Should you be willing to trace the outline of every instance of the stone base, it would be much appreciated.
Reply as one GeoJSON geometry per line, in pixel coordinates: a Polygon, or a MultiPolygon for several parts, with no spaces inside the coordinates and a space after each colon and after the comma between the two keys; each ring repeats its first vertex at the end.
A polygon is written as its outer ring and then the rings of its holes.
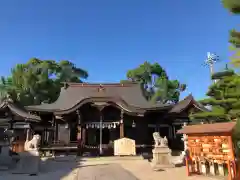
{"type": "Polygon", "coordinates": [[[7,166],[0,166],[0,171],[5,171],[9,170],[9,167],[7,166]]]}
{"type": "Polygon", "coordinates": [[[13,158],[10,156],[1,156],[0,154],[0,166],[5,166],[10,167],[13,163],[13,158]]]}
{"type": "Polygon", "coordinates": [[[0,160],[0,166],[3,168],[1,169],[8,168],[13,165],[13,159],[11,155],[10,157],[10,147],[8,145],[4,145],[1,147],[0,160]]]}
{"type": "Polygon", "coordinates": [[[171,168],[176,166],[171,162],[171,150],[167,147],[156,147],[152,150],[153,154],[152,166],[154,170],[159,170],[165,168],[171,168]]]}
{"type": "Polygon", "coordinates": [[[151,165],[154,171],[159,171],[169,168],[175,168],[175,165],[173,164],[166,165],[156,164],[152,163],[151,165]]]}
{"type": "Polygon", "coordinates": [[[13,172],[13,174],[22,174],[37,175],[39,171],[40,160],[39,153],[38,151],[30,151],[26,152],[19,153],[20,155],[20,161],[18,163],[16,168],[13,172]]]}

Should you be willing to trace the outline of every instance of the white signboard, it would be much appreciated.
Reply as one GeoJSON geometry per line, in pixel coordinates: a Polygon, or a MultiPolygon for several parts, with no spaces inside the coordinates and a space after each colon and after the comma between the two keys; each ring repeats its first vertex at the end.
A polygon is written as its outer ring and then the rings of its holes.
{"type": "Polygon", "coordinates": [[[134,140],[127,138],[120,138],[122,139],[115,140],[114,143],[114,155],[117,156],[125,156],[136,155],[136,149],[135,140],[134,140]]]}

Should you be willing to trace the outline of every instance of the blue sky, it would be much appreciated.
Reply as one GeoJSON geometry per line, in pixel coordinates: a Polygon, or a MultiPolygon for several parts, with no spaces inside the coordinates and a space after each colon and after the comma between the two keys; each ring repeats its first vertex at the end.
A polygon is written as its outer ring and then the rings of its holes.
{"type": "Polygon", "coordinates": [[[228,31],[232,28],[237,27],[240,17],[231,16],[222,6],[219,0],[203,0],[199,1],[189,0],[180,1],[158,0],[64,0],[43,0],[39,1],[31,0],[8,0],[0,2],[0,37],[1,75],[9,75],[11,67],[18,63],[23,63],[32,57],[36,57],[41,59],[70,60],[78,66],[88,70],[90,76],[88,81],[93,82],[118,82],[125,77],[127,70],[136,67],[145,61],[157,62],[166,69],[171,78],[180,80],[182,83],[186,83],[188,87],[182,97],[192,92],[197,99],[203,98],[210,82],[209,77],[209,69],[203,66],[204,60],[208,51],[215,52],[221,57],[222,62],[216,65],[215,69],[221,69],[228,60],[229,53],[228,48],[228,31]]]}

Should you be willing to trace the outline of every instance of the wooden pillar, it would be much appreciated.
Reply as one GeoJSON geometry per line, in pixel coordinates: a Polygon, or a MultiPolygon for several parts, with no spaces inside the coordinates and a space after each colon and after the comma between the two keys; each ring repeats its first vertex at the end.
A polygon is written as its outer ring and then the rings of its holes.
{"type": "Polygon", "coordinates": [[[120,122],[120,138],[123,138],[124,136],[124,121],[123,117],[124,119],[124,114],[123,110],[121,110],[121,114],[120,119],[121,117],[120,122]]]}
{"type": "Polygon", "coordinates": [[[185,160],[186,166],[187,176],[190,176],[190,171],[189,164],[190,166],[189,161],[189,160],[187,156],[186,155],[185,160]]]}
{"type": "Polygon", "coordinates": [[[172,126],[173,136],[173,138],[176,139],[176,129],[174,123],[172,126]]]}
{"type": "Polygon", "coordinates": [[[99,142],[100,140],[99,149],[99,154],[101,155],[103,154],[102,141],[102,130],[103,126],[102,126],[104,118],[103,111],[104,107],[108,105],[107,104],[106,102],[96,102],[92,105],[98,108],[100,117],[100,123],[99,121],[100,127],[100,133],[99,142]]]}
{"type": "Polygon", "coordinates": [[[234,146],[232,140],[232,136],[228,136],[228,142],[230,150],[230,151],[232,158],[232,162],[229,162],[230,171],[229,169],[231,176],[232,174],[232,169],[233,171],[233,177],[232,176],[228,178],[230,179],[231,178],[235,178],[236,178],[237,174],[237,170],[235,169],[237,169],[235,161],[234,146]]]}
{"type": "Polygon", "coordinates": [[[228,169],[228,180],[233,180],[232,173],[231,163],[228,159],[227,165],[228,169]]]}
{"type": "Polygon", "coordinates": [[[80,112],[79,110],[76,111],[77,115],[77,119],[78,117],[77,122],[78,120],[77,125],[77,131],[78,129],[77,134],[77,141],[81,140],[82,138],[81,134],[82,128],[82,124],[80,112]]]}
{"type": "Polygon", "coordinates": [[[56,119],[55,120],[55,141],[58,141],[58,123],[56,119]]]}
{"type": "Polygon", "coordinates": [[[82,119],[81,115],[79,110],[76,111],[78,119],[76,120],[78,120],[77,127],[77,148],[78,146],[77,155],[79,156],[83,154],[83,151],[85,143],[85,130],[83,126],[82,119]]]}
{"type": "Polygon", "coordinates": [[[99,148],[99,154],[102,155],[103,154],[102,141],[103,133],[102,135],[103,132],[102,131],[103,125],[102,127],[103,122],[103,118],[102,109],[104,108],[101,108],[100,111],[100,123],[99,121],[100,125],[100,136],[99,143],[100,141],[99,148]]]}
{"type": "Polygon", "coordinates": [[[58,131],[57,122],[55,116],[56,115],[53,115],[52,120],[52,126],[54,130],[53,135],[53,142],[56,143],[58,136],[58,131]]]}
{"type": "Polygon", "coordinates": [[[168,125],[167,124],[168,128],[168,136],[171,140],[173,137],[173,128],[172,127],[174,126],[168,125]]]}

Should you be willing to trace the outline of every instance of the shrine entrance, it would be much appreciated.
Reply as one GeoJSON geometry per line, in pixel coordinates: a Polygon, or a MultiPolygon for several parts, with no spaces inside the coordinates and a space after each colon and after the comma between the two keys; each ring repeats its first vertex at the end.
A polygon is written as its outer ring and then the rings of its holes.
{"type": "Polygon", "coordinates": [[[85,134],[85,140],[84,138],[85,144],[84,142],[86,151],[91,151],[95,149],[95,151],[100,153],[101,154],[106,152],[107,151],[108,153],[110,148],[113,152],[113,146],[114,140],[119,139],[120,137],[120,130],[119,126],[120,126],[121,115],[121,110],[116,107],[112,106],[113,105],[106,106],[100,110],[91,104],[86,104],[81,107],[81,111],[83,120],[83,127],[86,129],[85,134]]]}
{"type": "MultiPolygon", "coordinates": [[[[105,144],[109,144],[110,142],[110,130],[105,128],[105,129],[102,130],[102,143],[105,144]]],[[[99,137],[98,139],[100,139],[100,131],[97,132],[97,133],[99,137]]]]}
{"type": "Polygon", "coordinates": [[[119,128],[115,127],[117,128],[112,129],[106,128],[102,128],[102,140],[100,143],[100,128],[87,128],[86,135],[86,144],[89,145],[97,146],[101,143],[106,145],[109,144],[113,143],[113,141],[119,138],[119,128]]]}

